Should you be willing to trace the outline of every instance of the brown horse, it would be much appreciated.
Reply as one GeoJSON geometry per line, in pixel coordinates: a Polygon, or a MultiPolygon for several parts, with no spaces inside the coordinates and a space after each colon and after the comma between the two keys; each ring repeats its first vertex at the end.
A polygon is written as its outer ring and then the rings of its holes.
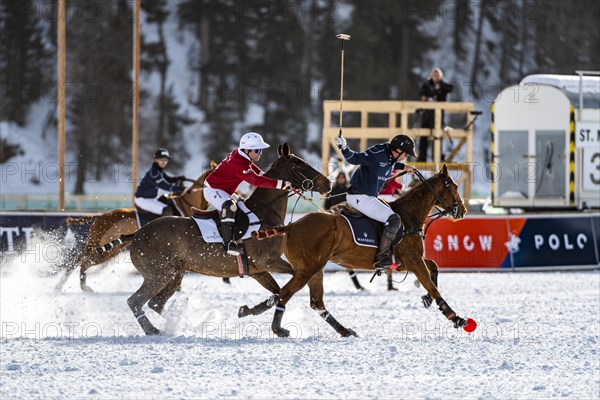
{"type": "MultiPolygon", "coordinates": [[[[142,307],[147,303],[156,312],[161,313],[167,300],[171,297],[180,285],[185,271],[190,271],[216,277],[232,277],[238,275],[237,258],[224,254],[222,243],[206,243],[202,238],[195,221],[190,218],[163,217],[153,221],[141,229],[134,235],[130,250],[131,261],[144,278],[142,286],[126,301],[146,334],[151,335],[159,333],[142,311],[142,307]]],[[[257,314],[273,306],[280,288],[270,273],[293,273],[292,267],[281,257],[283,249],[282,237],[266,242],[262,242],[250,237],[243,242],[248,259],[249,275],[274,294],[271,298],[260,304],[256,308],[240,310],[240,315],[257,314]]],[[[288,144],[278,147],[279,157],[265,174],[268,178],[290,181],[293,187],[303,191],[317,191],[322,194],[328,193],[331,187],[330,181],[303,160],[291,154],[288,144]]],[[[258,216],[263,227],[271,227],[283,224],[287,208],[288,192],[277,189],[257,188],[245,202],[248,208],[258,216]]]]}
{"type": "MultiPolygon", "coordinates": [[[[86,223],[92,221],[89,229],[87,238],[82,251],[78,254],[73,262],[68,264],[64,275],[56,286],[56,290],[60,290],[72,272],[78,267],[80,268],[80,288],[85,291],[93,291],[86,283],[86,271],[91,267],[105,262],[114,257],[129,246],[127,242],[99,254],[96,250],[99,246],[116,239],[121,235],[134,234],[138,229],[138,224],[135,209],[131,208],[120,208],[98,215],[67,219],[67,225],[86,223]]],[[[204,182],[209,173],[213,171],[218,164],[211,160],[211,168],[206,171],[181,195],[167,197],[175,203],[177,214],[188,217],[192,215],[192,207],[204,210],[208,208],[208,203],[204,197],[203,192],[204,182]]]]}
{"type": "MultiPolygon", "coordinates": [[[[330,260],[346,268],[372,270],[375,257],[376,249],[359,246],[354,243],[351,231],[343,217],[335,213],[310,213],[291,225],[275,227],[276,235],[285,234],[284,251],[287,259],[294,268],[293,278],[281,289],[271,329],[276,335],[284,337],[289,335],[288,331],[280,326],[286,304],[295,293],[308,284],[310,291],[310,305],[342,336],[355,335],[355,332],[342,326],[326,309],[323,299],[323,271],[326,263],[330,260]]],[[[466,320],[457,316],[440,295],[437,286],[438,267],[434,261],[424,259],[424,246],[422,234],[422,228],[430,210],[435,206],[443,208],[444,212],[456,219],[462,218],[467,211],[457,190],[457,185],[448,174],[445,164],[437,174],[422,182],[390,204],[391,208],[401,216],[405,227],[405,236],[394,248],[394,254],[399,270],[412,271],[429,294],[421,297],[426,308],[435,300],[443,314],[458,328],[466,325],[466,320]]],[[[258,236],[264,236],[265,232],[260,232],[258,236]]]]}

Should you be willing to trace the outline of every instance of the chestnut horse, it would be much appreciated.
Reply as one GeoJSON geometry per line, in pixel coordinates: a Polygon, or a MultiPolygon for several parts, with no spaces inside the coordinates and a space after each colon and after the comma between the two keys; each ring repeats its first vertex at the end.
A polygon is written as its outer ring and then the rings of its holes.
{"type": "MultiPolygon", "coordinates": [[[[121,235],[132,234],[138,230],[138,224],[135,209],[131,208],[121,208],[98,215],[67,219],[67,225],[86,223],[92,221],[89,229],[87,238],[82,251],[78,254],[73,262],[68,264],[64,275],[56,286],[56,290],[60,290],[72,272],[78,267],[80,268],[80,288],[85,291],[93,291],[86,283],[86,271],[91,267],[105,262],[114,257],[128,247],[127,243],[116,246],[109,251],[99,253],[95,250],[101,245],[117,238],[121,235]]],[[[202,189],[206,178],[218,165],[211,160],[211,168],[206,171],[181,195],[170,197],[176,204],[177,212],[187,217],[192,216],[192,207],[204,210],[208,208],[208,203],[204,197],[202,189]]]]}
{"type": "MultiPolygon", "coordinates": [[[[293,278],[281,288],[271,330],[277,335],[284,337],[289,335],[289,331],[281,327],[281,323],[286,304],[295,293],[308,284],[310,291],[310,304],[341,336],[356,335],[354,331],[343,326],[326,310],[323,298],[323,270],[329,260],[348,269],[373,269],[376,249],[356,245],[352,237],[352,232],[344,218],[337,213],[309,213],[291,225],[277,227],[267,234],[285,234],[284,251],[286,257],[294,269],[293,278]]],[[[458,328],[466,325],[466,320],[460,317],[452,310],[441,296],[437,286],[438,267],[434,261],[424,259],[424,247],[422,229],[430,210],[436,205],[444,209],[443,213],[451,215],[455,219],[462,219],[467,210],[445,165],[438,173],[426,180],[419,175],[423,181],[388,205],[401,216],[405,229],[405,236],[393,249],[398,269],[414,273],[428,294],[422,297],[423,303],[427,308],[435,300],[443,314],[458,328]]],[[[265,236],[265,232],[259,232],[258,237],[265,236]]]]}
{"type": "MultiPolygon", "coordinates": [[[[133,240],[130,250],[131,261],[144,278],[142,286],[126,301],[146,334],[151,335],[160,333],[146,317],[142,308],[146,303],[156,312],[161,313],[165,304],[180,285],[185,272],[190,271],[216,277],[233,277],[238,275],[237,258],[224,253],[222,243],[206,243],[202,238],[196,223],[192,218],[163,217],[153,221],[138,231],[132,238],[120,238],[126,240],[133,240]]],[[[280,288],[270,273],[275,272],[292,274],[292,267],[281,257],[283,250],[283,238],[279,237],[265,243],[254,238],[246,238],[243,242],[248,258],[249,275],[275,295],[252,310],[247,308],[240,313],[248,314],[258,314],[273,306],[280,288]]],[[[291,154],[287,143],[277,149],[279,157],[264,175],[269,178],[289,181],[296,190],[309,191],[317,191],[323,195],[331,190],[331,183],[327,178],[301,159],[291,154]]],[[[262,226],[269,227],[283,224],[287,208],[288,192],[278,189],[256,188],[244,204],[260,218],[262,226]]],[[[214,216],[219,215],[215,209],[214,216]]]]}

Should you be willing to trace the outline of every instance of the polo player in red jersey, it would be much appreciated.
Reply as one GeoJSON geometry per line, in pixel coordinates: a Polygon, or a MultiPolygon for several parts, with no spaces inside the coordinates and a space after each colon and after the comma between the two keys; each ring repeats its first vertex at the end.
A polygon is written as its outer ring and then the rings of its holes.
{"type": "Polygon", "coordinates": [[[243,135],[240,141],[239,147],[232,151],[217,167],[214,171],[207,176],[205,183],[204,195],[207,201],[219,211],[222,224],[222,234],[226,253],[235,256],[240,255],[240,249],[233,237],[235,214],[237,210],[236,202],[237,198],[234,194],[243,180],[257,187],[291,190],[291,184],[286,181],[272,179],[262,176],[263,172],[254,162],[259,161],[263,150],[270,147],[263,139],[259,133],[250,132],[243,135]]]}

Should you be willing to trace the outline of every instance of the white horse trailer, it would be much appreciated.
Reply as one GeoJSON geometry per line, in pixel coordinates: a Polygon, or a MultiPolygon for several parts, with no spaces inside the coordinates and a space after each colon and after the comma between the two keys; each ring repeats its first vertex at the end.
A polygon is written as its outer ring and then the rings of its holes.
{"type": "Polygon", "coordinates": [[[492,106],[492,201],[495,206],[533,209],[540,208],[600,208],[600,77],[585,76],[578,72],[579,76],[551,75],[533,75],[525,77],[520,84],[511,86],[500,92],[492,106]]]}

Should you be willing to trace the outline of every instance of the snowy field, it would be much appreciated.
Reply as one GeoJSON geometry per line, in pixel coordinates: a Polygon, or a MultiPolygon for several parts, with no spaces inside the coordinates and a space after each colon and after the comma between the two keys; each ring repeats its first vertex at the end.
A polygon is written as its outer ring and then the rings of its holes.
{"type": "MultiPolygon", "coordinates": [[[[52,292],[58,276],[44,276],[44,265],[16,260],[3,262],[1,280],[0,399],[41,398],[47,399],[114,398],[237,398],[320,399],[324,398],[531,399],[559,398],[600,399],[600,273],[594,272],[495,274],[441,273],[440,288],[447,301],[461,316],[474,318],[480,323],[474,334],[455,330],[436,308],[424,309],[419,301],[424,289],[415,286],[410,274],[397,292],[387,292],[383,276],[369,284],[370,273],[358,274],[367,291],[357,293],[345,271],[325,274],[326,303],[331,313],[343,324],[359,333],[359,338],[340,338],[309,306],[308,293],[305,289],[290,301],[283,321],[293,337],[285,339],[272,337],[269,329],[273,312],[241,320],[236,317],[239,305],[253,305],[267,298],[267,293],[251,279],[232,279],[232,285],[226,285],[219,279],[188,274],[181,289],[168,304],[164,318],[148,310],[148,317],[167,333],[160,337],[144,338],[125,301],[142,281],[124,257],[119,262],[91,272],[87,280],[97,293],[80,293],[76,276],[72,276],[61,294],[52,292]]],[[[275,277],[282,284],[287,276],[275,277]]],[[[405,274],[396,274],[399,281],[405,274]]]]}

